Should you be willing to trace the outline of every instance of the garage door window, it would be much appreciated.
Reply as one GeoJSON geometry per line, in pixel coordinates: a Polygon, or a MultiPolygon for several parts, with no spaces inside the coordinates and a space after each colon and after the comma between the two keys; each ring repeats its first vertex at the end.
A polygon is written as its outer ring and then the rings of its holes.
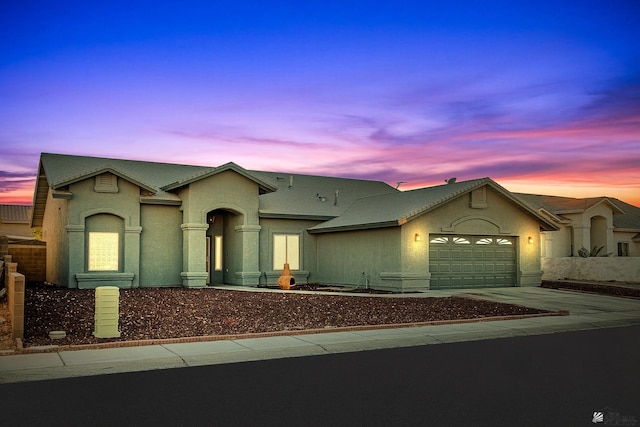
{"type": "Polygon", "coordinates": [[[467,245],[465,244],[471,244],[471,243],[468,239],[460,237],[453,237],[451,241],[455,244],[467,245]]]}
{"type": "Polygon", "coordinates": [[[461,237],[437,237],[430,240],[430,242],[434,244],[445,244],[449,243],[458,245],[467,245],[472,243],[467,238],[461,237]]]}

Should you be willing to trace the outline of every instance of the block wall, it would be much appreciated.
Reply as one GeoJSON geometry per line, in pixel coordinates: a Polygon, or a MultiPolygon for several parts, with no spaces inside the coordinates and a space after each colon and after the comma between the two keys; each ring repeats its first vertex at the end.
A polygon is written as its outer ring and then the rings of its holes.
{"type": "Polygon", "coordinates": [[[13,244],[8,246],[8,252],[14,262],[18,264],[18,273],[24,274],[26,282],[44,282],[46,279],[46,246],[34,245],[15,245],[13,244]]]}
{"type": "Polygon", "coordinates": [[[24,310],[25,288],[25,279],[24,275],[17,273],[17,264],[11,261],[11,256],[4,256],[5,264],[5,284],[7,291],[7,300],[10,313],[12,329],[12,335],[13,339],[24,337],[24,310]]]}
{"type": "Polygon", "coordinates": [[[4,255],[8,255],[8,238],[5,236],[0,236],[0,260],[4,259],[4,255]]]}

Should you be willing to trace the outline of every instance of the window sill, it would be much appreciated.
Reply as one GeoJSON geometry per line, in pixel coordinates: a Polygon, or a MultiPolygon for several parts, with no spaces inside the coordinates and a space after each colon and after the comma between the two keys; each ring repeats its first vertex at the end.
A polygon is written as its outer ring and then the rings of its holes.
{"type": "Polygon", "coordinates": [[[93,272],[89,273],[79,273],[75,274],[76,281],[78,282],[78,289],[94,289],[100,286],[115,286],[121,288],[131,288],[134,276],[134,273],[104,272],[93,272]]]}

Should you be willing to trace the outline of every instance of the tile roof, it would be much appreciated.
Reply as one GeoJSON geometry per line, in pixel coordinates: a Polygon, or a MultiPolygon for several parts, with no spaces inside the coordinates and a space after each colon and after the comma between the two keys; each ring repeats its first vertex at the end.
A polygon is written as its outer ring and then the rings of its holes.
{"type": "Polygon", "coordinates": [[[345,178],[257,171],[251,171],[252,174],[275,186],[277,191],[261,195],[260,200],[259,212],[261,217],[272,217],[303,218],[325,220],[341,215],[357,200],[364,197],[399,193],[399,191],[384,182],[345,178]]]}
{"type": "Polygon", "coordinates": [[[180,202],[178,196],[172,191],[190,183],[227,170],[233,170],[256,182],[265,193],[260,196],[260,215],[264,217],[282,217],[305,218],[324,220],[338,216],[356,199],[367,196],[383,194],[398,191],[384,182],[344,178],[247,170],[233,163],[211,167],[128,160],[43,153],[40,158],[50,187],[54,190],[77,181],[108,171],[150,190],[153,194],[141,198],[146,203],[180,202]],[[338,203],[334,204],[335,190],[338,190],[338,203]],[[290,177],[294,178],[290,188],[290,177]]]}
{"type": "Polygon", "coordinates": [[[636,230],[640,231],[640,207],[635,206],[615,198],[609,198],[612,202],[620,207],[624,213],[622,214],[614,214],[613,218],[614,226],[615,228],[636,230]]]}
{"type": "Polygon", "coordinates": [[[542,217],[533,209],[524,204],[488,177],[466,181],[449,183],[442,185],[364,198],[358,200],[341,216],[310,228],[309,232],[328,232],[340,230],[350,230],[376,228],[401,225],[443,204],[484,185],[490,186],[536,217],[552,229],[558,228],[542,217]]]}
{"type": "MultiPolygon", "coordinates": [[[[345,178],[247,170],[233,163],[212,167],[106,158],[43,153],[40,160],[47,179],[42,181],[55,190],[77,181],[108,171],[132,182],[149,192],[140,199],[146,203],[158,203],[181,204],[180,198],[172,190],[226,170],[233,170],[257,183],[264,193],[259,196],[259,215],[265,218],[303,218],[327,221],[309,229],[310,232],[325,232],[344,229],[357,229],[398,225],[482,185],[488,184],[544,222],[550,224],[539,212],[541,208],[555,215],[574,212],[582,212],[600,203],[609,203],[615,208],[614,223],[616,228],[640,230],[640,208],[613,198],[600,197],[581,199],[509,192],[490,179],[484,178],[407,191],[399,191],[384,182],[345,178]]],[[[29,209],[28,214],[22,213],[22,221],[29,222],[32,214],[32,207],[24,207],[29,209]]],[[[0,213],[3,219],[16,213],[9,214],[5,208],[0,213]]]]}
{"type": "Polygon", "coordinates": [[[97,175],[105,171],[109,171],[138,185],[151,191],[154,195],[147,198],[172,200],[177,197],[161,189],[163,186],[200,174],[214,170],[215,168],[199,166],[129,160],[95,157],[77,156],[46,153],[42,153],[41,159],[49,184],[53,190],[77,181],[97,175]]]}
{"type": "Polygon", "coordinates": [[[339,217],[310,228],[309,232],[326,232],[344,229],[363,229],[381,227],[396,226],[418,214],[424,212],[446,200],[475,188],[482,180],[476,180],[400,192],[358,199],[348,208],[344,214],[339,217]]]}
{"type": "Polygon", "coordinates": [[[31,205],[20,205],[4,204],[0,204],[0,223],[29,224],[30,222],[33,209],[31,205]]]}

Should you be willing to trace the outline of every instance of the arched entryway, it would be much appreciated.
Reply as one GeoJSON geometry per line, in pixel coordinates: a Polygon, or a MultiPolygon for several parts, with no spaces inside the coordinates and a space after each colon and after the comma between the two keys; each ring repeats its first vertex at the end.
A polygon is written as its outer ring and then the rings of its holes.
{"type": "Polygon", "coordinates": [[[207,278],[207,284],[212,285],[223,284],[232,282],[228,278],[229,273],[237,270],[238,258],[239,254],[237,248],[241,245],[237,241],[235,230],[237,226],[242,224],[243,220],[242,215],[226,209],[217,209],[207,213],[207,222],[209,226],[206,233],[207,241],[206,261],[208,277],[207,278]]]}
{"type": "Polygon", "coordinates": [[[602,216],[593,216],[590,221],[590,241],[591,247],[587,248],[590,252],[595,248],[602,248],[599,253],[599,255],[608,253],[607,240],[607,233],[608,227],[606,218],[602,216]]]}

